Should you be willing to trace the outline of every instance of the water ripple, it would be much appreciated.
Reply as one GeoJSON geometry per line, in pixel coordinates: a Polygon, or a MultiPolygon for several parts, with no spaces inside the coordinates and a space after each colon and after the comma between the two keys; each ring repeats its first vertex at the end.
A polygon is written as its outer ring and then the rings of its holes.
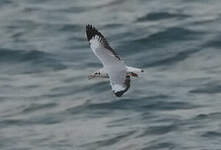
{"type": "Polygon", "coordinates": [[[154,21],[155,21],[163,19],[172,19],[170,18],[184,19],[190,16],[188,15],[175,13],[163,12],[157,12],[155,13],[149,13],[144,16],[140,17],[135,21],[139,22],[154,21]]]}
{"type": "Polygon", "coordinates": [[[221,12],[219,0],[209,1],[178,1],[166,0],[162,2],[154,0],[106,0],[102,1],[96,0],[63,0],[0,0],[0,81],[0,149],[14,150],[37,149],[56,150],[65,149],[87,150],[91,149],[144,150],[172,149],[185,150],[220,149],[220,126],[221,122],[220,101],[221,86],[220,82],[221,62],[219,58],[220,54],[220,16],[221,12]],[[110,44],[128,65],[145,68],[145,72],[137,79],[132,80],[132,87],[124,97],[116,98],[112,93],[109,81],[88,80],[87,76],[102,65],[91,50],[85,35],[85,24],[93,24],[106,38],[110,44]]]}

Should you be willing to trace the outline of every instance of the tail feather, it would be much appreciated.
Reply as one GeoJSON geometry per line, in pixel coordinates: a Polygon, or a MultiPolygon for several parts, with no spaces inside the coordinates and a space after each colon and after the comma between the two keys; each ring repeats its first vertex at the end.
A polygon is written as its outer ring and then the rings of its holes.
{"type": "Polygon", "coordinates": [[[128,72],[140,73],[145,71],[144,70],[139,68],[128,66],[126,66],[128,72]]]}
{"type": "Polygon", "coordinates": [[[144,70],[139,68],[128,66],[126,66],[128,74],[129,74],[134,77],[138,77],[140,73],[144,72],[144,70]]]}
{"type": "Polygon", "coordinates": [[[126,66],[127,70],[127,72],[130,72],[138,74],[142,72],[144,72],[144,70],[139,68],[132,67],[128,66],[126,66]]]}

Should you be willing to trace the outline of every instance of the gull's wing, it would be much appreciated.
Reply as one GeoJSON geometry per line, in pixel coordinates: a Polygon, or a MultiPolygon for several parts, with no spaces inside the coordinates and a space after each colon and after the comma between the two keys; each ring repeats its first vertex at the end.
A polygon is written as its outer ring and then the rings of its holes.
{"type": "Polygon", "coordinates": [[[130,78],[131,77],[127,76],[127,69],[125,64],[121,61],[119,56],[116,53],[109,45],[107,41],[101,33],[95,28],[91,25],[87,25],[86,28],[86,32],[87,38],[90,44],[91,49],[102,63],[106,71],[110,77],[110,82],[112,89],[116,96],[122,96],[124,92],[125,92],[129,89],[130,85],[130,78]]]}
{"type": "Polygon", "coordinates": [[[110,78],[110,82],[112,89],[113,93],[118,97],[122,96],[130,87],[130,76],[128,75],[127,74],[125,70],[121,70],[118,68],[113,68],[110,72],[109,74],[110,78]]]}
{"type": "Polygon", "coordinates": [[[114,61],[112,62],[119,61],[120,59],[120,58],[116,53],[109,45],[107,41],[104,37],[96,28],[91,25],[87,25],[86,28],[86,32],[87,38],[90,44],[91,49],[92,49],[95,54],[99,59],[102,63],[104,66],[105,64],[105,62],[110,63],[109,61],[114,61]],[[109,60],[108,62],[106,61],[109,60]]]}

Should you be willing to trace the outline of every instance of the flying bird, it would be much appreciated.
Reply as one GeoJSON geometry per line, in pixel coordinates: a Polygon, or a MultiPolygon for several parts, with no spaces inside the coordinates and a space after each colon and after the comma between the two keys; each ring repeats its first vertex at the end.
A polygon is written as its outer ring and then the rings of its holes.
{"type": "Polygon", "coordinates": [[[144,72],[143,69],[127,66],[125,64],[121,59],[117,53],[111,48],[109,44],[105,38],[96,28],[91,25],[86,25],[86,33],[87,39],[91,48],[95,55],[96,55],[103,65],[103,68],[99,69],[93,73],[89,75],[89,79],[100,78],[109,78],[111,87],[114,94],[118,97],[122,96],[130,87],[130,81],[131,81],[130,77],[138,77],[138,73],[144,72]]]}

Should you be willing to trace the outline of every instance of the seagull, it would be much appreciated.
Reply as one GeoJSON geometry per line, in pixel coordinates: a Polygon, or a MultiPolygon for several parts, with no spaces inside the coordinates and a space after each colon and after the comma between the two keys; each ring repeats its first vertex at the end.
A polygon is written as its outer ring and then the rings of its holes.
{"type": "Polygon", "coordinates": [[[86,33],[87,39],[89,42],[90,47],[95,55],[96,55],[101,62],[103,66],[103,68],[99,69],[88,76],[89,79],[100,78],[109,78],[111,87],[113,92],[117,97],[121,97],[130,87],[131,76],[132,77],[138,77],[138,74],[145,71],[142,69],[128,66],[123,62],[119,56],[110,46],[105,38],[96,28],[91,25],[86,25],[86,33]]]}

